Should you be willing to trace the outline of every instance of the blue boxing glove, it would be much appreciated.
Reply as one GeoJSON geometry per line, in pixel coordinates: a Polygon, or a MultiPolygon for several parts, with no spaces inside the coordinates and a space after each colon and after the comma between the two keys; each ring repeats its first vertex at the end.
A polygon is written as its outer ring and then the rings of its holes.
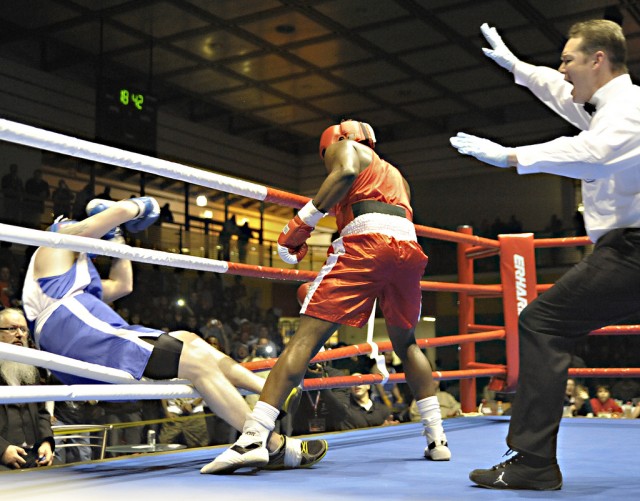
{"type": "MultiPolygon", "coordinates": [[[[116,202],[110,200],[98,199],[93,199],[87,204],[86,208],[86,212],[89,217],[102,212],[108,208],[114,205],[116,202]]],[[[116,238],[116,234],[119,233],[121,237],[122,234],[119,228],[115,227],[108,231],[102,238],[106,240],[113,240],[116,238]]]]}
{"type": "Polygon", "coordinates": [[[459,153],[472,156],[481,161],[494,166],[504,168],[509,167],[509,155],[513,152],[513,148],[505,147],[486,139],[478,137],[461,132],[454,137],[450,138],[450,142],[453,147],[457,149],[459,153]]]}
{"type": "Polygon", "coordinates": [[[139,206],[139,211],[136,217],[125,224],[125,227],[129,232],[134,233],[141,232],[156,222],[160,214],[160,208],[158,203],[155,198],[146,196],[144,197],[133,198],[126,200],[134,203],[139,206]]]}
{"type": "Polygon", "coordinates": [[[111,241],[115,243],[125,244],[126,242],[121,227],[117,226],[109,232],[102,237],[103,240],[111,241]]]}

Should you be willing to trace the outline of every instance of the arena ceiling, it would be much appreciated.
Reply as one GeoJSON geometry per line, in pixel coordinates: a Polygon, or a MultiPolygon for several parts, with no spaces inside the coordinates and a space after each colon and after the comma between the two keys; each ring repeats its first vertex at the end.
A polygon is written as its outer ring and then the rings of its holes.
{"type": "Polygon", "coordinates": [[[497,26],[514,51],[539,64],[557,65],[567,26],[576,21],[613,14],[622,16],[630,47],[632,73],[640,73],[640,8],[635,0],[321,0],[298,1],[280,0],[21,0],[0,5],[0,54],[57,75],[72,76],[93,87],[102,75],[118,75],[138,84],[158,99],[158,108],[199,123],[292,153],[315,152],[318,133],[331,122],[347,116],[370,120],[387,140],[451,132],[460,124],[519,120],[509,109],[532,102],[529,95],[513,85],[510,77],[483,56],[479,25],[485,21],[497,26]]]}

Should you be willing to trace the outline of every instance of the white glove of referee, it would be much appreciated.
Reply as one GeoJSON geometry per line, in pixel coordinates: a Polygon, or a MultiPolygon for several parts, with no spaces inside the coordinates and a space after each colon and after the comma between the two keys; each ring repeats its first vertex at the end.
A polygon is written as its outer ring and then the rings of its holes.
{"type": "Polygon", "coordinates": [[[497,64],[511,72],[512,72],[515,65],[519,60],[505,44],[495,28],[490,26],[486,23],[483,23],[480,28],[483,35],[491,46],[491,49],[485,48],[481,48],[486,56],[494,60],[497,64]]]}
{"type": "Polygon", "coordinates": [[[485,163],[498,167],[504,168],[509,167],[509,156],[513,149],[502,146],[489,140],[460,132],[454,137],[450,138],[450,142],[453,147],[457,149],[459,153],[472,156],[485,163]]]}

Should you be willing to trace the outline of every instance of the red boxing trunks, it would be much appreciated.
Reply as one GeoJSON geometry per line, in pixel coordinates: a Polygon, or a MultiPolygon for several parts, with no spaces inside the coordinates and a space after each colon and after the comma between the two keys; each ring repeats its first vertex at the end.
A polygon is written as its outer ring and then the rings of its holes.
{"type": "Polygon", "coordinates": [[[382,312],[388,325],[409,329],[416,325],[421,312],[421,295],[420,282],[428,259],[417,242],[413,223],[404,218],[382,214],[366,214],[357,218],[347,225],[329,249],[327,259],[321,271],[310,287],[300,313],[327,321],[358,327],[364,326],[369,318],[375,299],[379,299],[382,312]]]}

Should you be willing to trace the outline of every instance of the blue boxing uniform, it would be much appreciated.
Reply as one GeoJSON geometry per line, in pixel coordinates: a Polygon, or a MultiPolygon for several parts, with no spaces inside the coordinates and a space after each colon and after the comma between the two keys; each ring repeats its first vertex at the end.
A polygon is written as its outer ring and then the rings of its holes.
{"type": "MultiPolygon", "coordinates": [[[[26,317],[33,333],[36,346],[45,351],[83,361],[126,371],[138,380],[142,377],[154,347],[140,338],[158,338],[164,331],[130,325],[102,301],[102,287],[99,274],[86,253],[80,253],[71,268],[62,275],[34,279],[34,264],[38,248],[32,257],[25,279],[22,298],[26,317]]],[[[64,384],[94,383],[98,382],[69,374],[54,372],[64,384]]]]}

